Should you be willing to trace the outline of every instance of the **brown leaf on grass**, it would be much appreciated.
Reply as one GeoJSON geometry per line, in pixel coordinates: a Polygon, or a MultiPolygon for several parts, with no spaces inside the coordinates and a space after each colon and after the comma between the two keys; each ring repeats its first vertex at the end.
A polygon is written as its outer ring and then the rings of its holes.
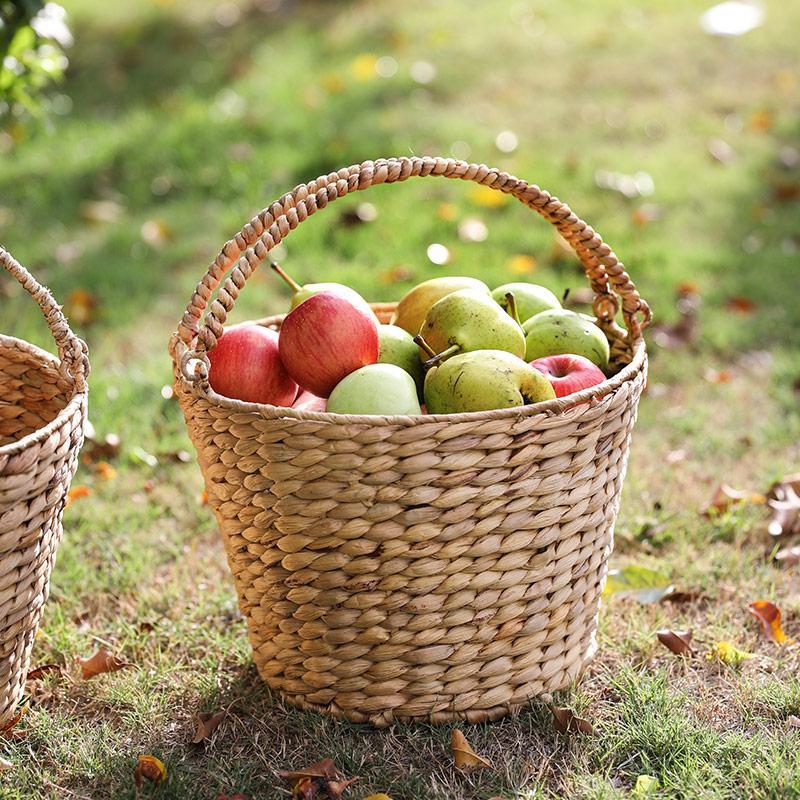
{"type": "Polygon", "coordinates": [[[702,592],[698,590],[691,590],[689,591],[675,591],[666,595],[662,598],[661,602],[667,602],[675,604],[681,604],[694,602],[702,598],[703,596],[702,592]]]}
{"type": "Polygon", "coordinates": [[[732,380],[733,374],[730,370],[718,370],[711,368],[706,368],[703,372],[703,379],[710,383],[717,384],[728,383],[732,380]]]}
{"type": "Polygon", "coordinates": [[[22,702],[17,711],[10,720],[9,720],[0,727],[0,737],[5,738],[16,738],[13,730],[25,713],[28,707],[28,697],[22,702]]]}
{"type": "Polygon", "coordinates": [[[297,771],[278,771],[278,776],[292,784],[292,797],[296,800],[313,800],[326,796],[332,800],[340,800],[345,789],[359,778],[347,779],[338,769],[332,759],[328,758],[297,771]]]}
{"type": "Polygon", "coordinates": [[[157,785],[163,782],[167,776],[166,768],[162,761],[151,755],[140,755],[134,770],[134,781],[137,788],[141,788],[145,780],[157,785]]]}
{"type": "Polygon", "coordinates": [[[769,523],[768,530],[773,537],[800,533],[800,473],[792,475],[788,475],[774,484],[769,490],[767,503],[772,511],[772,518],[769,523]]]}
{"type": "Polygon", "coordinates": [[[198,713],[197,718],[197,726],[195,734],[192,740],[192,744],[199,744],[210,738],[225,717],[227,712],[224,709],[213,714],[205,712],[198,713]]]}
{"type": "Polygon", "coordinates": [[[759,623],[762,633],[765,637],[774,642],[780,644],[791,644],[792,640],[787,637],[782,628],[781,623],[781,613],[778,607],[769,601],[762,600],[751,602],[748,607],[751,614],[759,623]]]}
{"type": "Polygon", "coordinates": [[[595,731],[592,725],[585,719],[578,716],[570,709],[566,707],[557,707],[549,703],[548,707],[553,717],[553,725],[556,731],[563,734],[578,733],[593,735],[595,731]]]}
{"type": "Polygon", "coordinates": [[[71,291],[67,296],[64,306],[64,312],[69,321],[81,326],[88,325],[96,319],[98,304],[97,299],[94,294],[85,289],[78,288],[71,291]]]}
{"type": "Polygon", "coordinates": [[[796,201],[800,199],[800,182],[783,180],[773,185],[772,190],[772,195],[775,200],[780,203],[787,203],[796,201]]]}
{"type": "Polygon", "coordinates": [[[67,494],[65,505],[69,505],[77,500],[90,496],[93,491],[87,486],[81,484],[70,489],[67,494]]]}
{"type": "Polygon", "coordinates": [[[728,299],[725,303],[725,308],[730,311],[743,314],[752,314],[756,309],[756,303],[746,296],[736,296],[728,299]]]}
{"type": "Polygon", "coordinates": [[[94,466],[95,473],[99,480],[106,481],[114,480],[117,476],[117,471],[111,464],[106,461],[100,461],[94,466]]]}
{"type": "Polygon", "coordinates": [[[651,327],[653,339],[658,345],[666,349],[677,349],[690,343],[696,338],[698,313],[701,302],[697,284],[687,281],[676,285],[676,306],[679,316],[678,321],[673,323],[657,323],[651,327]]]}
{"type": "Polygon", "coordinates": [[[702,509],[701,514],[706,517],[710,517],[717,513],[721,513],[733,505],[742,503],[763,504],[767,501],[764,495],[746,490],[739,490],[723,483],[717,487],[707,505],[702,509]]]}
{"type": "Polygon", "coordinates": [[[451,750],[453,754],[456,768],[464,772],[470,772],[479,768],[492,768],[491,763],[481,756],[475,753],[461,731],[457,729],[453,729],[451,733],[451,750]]]}
{"type": "Polygon", "coordinates": [[[114,433],[110,433],[102,438],[98,437],[94,428],[90,426],[87,430],[86,435],[86,441],[82,453],[82,460],[85,464],[89,464],[99,461],[109,461],[118,457],[121,447],[121,441],[119,436],[114,433]]]}
{"type": "Polygon", "coordinates": [[[82,679],[87,680],[102,674],[114,672],[134,665],[126,661],[111,653],[106,647],[100,647],[98,651],[92,656],[88,658],[78,658],[78,662],[81,667],[82,679]]]}
{"type": "Polygon", "coordinates": [[[684,631],[674,631],[666,629],[656,631],[656,635],[659,642],[676,655],[686,655],[693,656],[694,652],[691,646],[692,633],[691,629],[684,631]]]}
{"type": "Polygon", "coordinates": [[[60,665],[51,663],[42,665],[29,671],[27,675],[27,680],[37,680],[47,673],[55,671],[60,673],[61,669],[60,665]]]}

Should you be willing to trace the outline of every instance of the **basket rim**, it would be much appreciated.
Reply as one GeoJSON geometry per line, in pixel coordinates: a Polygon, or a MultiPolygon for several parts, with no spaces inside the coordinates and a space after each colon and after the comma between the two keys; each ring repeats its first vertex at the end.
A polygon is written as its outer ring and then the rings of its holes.
{"type": "MultiPolygon", "coordinates": [[[[396,415],[362,415],[304,411],[291,408],[238,400],[216,393],[209,384],[201,385],[187,381],[178,364],[176,380],[187,386],[190,393],[200,394],[215,405],[236,412],[258,413],[268,419],[291,419],[300,422],[316,422],[337,425],[361,425],[377,427],[411,427],[428,424],[472,423],[491,420],[506,420],[537,416],[552,418],[590,401],[610,395],[626,383],[634,379],[646,362],[647,356],[644,338],[640,336],[636,341],[633,359],[613,376],[599,384],[563,397],[523,406],[504,409],[446,414],[396,415]]],[[[264,326],[274,320],[281,320],[284,314],[256,321],[264,326]]],[[[374,307],[387,304],[370,304],[374,307]]]]}
{"type": "MultiPolygon", "coordinates": [[[[31,446],[38,444],[47,439],[59,428],[66,423],[73,413],[81,407],[88,392],[88,387],[80,391],[73,378],[74,393],[65,406],[49,423],[16,441],[0,446],[0,456],[14,456],[24,451],[31,446]]],[[[0,334],[0,346],[6,346],[21,350],[41,359],[59,371],[61,367],[61,361],[58,357],[46,350],[16,337],[0,334]]]]}

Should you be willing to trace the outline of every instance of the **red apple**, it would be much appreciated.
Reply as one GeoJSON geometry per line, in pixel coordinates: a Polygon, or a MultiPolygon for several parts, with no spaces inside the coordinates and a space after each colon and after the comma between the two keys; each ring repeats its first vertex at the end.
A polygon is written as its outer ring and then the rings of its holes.
{"type": "Polygon", "coordinates": [[[558,398],[565,396],[600,383],[606,379],[604,373],[590,360],[580,355],[572,354],[559,354],[541,358],[530,362],[532,366],[547,376],[558,398]]]}
{"type": "Polygon", "coordinates": [[[280,356],[289,374],[298,384],[319,397],[327,398],[340,380],[360,367],[375,363],[379,354],[378,324],[376,318],[343,296],[325,291],[311,296],[296,307],[285,318],[280,332],[279,345],[280,356]]]}
{"type": "Polygon", "coordinates": [[[326,399],[317,396],[306,390],[302,390],[292,406],[295,410],[322,412],[326,411],[327,405],[326,399]]]}
{"type": "Polygon", "coordinates": [[[292,406],[300,388],[289,375],[282,362],[279,353],[279,337],[277,332],[258,325],[246,324],[232,327],[226,330],[213,349],[208,352],[210,367],[209,379],[211,387],[220,395],[245,401],[280,406],[292,406]]]}

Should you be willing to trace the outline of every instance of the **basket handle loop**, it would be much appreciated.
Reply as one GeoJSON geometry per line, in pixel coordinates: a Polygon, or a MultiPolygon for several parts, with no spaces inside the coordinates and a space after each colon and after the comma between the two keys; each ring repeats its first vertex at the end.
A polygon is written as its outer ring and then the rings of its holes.
{"type": "Polygon", "coordinates": [[[89,371],[88,351],[85,343],[72,332],[61,309],[48,289],[40,284],[7,250],[0,246],[0,261],[7,272],[13,276],[33,298],[41,309],[56,343],[62,370],[74,384],[78,392],[84,392],[89,371]]]}
{"type": "Polygon", "coordinates": [[[472,181],[514,196],[553,225],[576,253],[594,292],[593,308],[599,323],[611,340],[612,355],[632,352],[651,316],[648,304],[642,299],[620,260],[600,236],[565,204],[542,189],[494,168],[453,159],[426,157],[401,157],[364,162],[299,185],[256,216],[226,243],[196,288],[179,324],[175,344],[182,341],[181,371],[188,380],[207,380],[206,352],[212,349],[223,332],[224,323],[246,281],[271,250],[305,219],[337,198],[373,185],[403,181],[411,177],[433,175],[472,181]],[[619,328],[614,319],[621,305],[625,329],[619,328]],[[209,306],[209,300],[231,267],[232,271],[209,306]],[[202,328],[199,320],[208,306],[202,328]]]}

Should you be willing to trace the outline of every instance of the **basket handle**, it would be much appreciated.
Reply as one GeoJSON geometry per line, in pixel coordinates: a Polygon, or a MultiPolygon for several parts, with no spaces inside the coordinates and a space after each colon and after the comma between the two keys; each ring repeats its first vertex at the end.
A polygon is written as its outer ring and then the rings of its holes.
{"type": "Polygon", "coordinates": [[[617,256],[595,231],[572,212],[568,206],[546,191],[499,170],[454,159],[427,157],[403,157],[368,161],[345,168],[297,187],[257,215],[226,243],[195,290],[178,327],[177,338],[182,344],[181,371],[188,380],[207,380],[208,365],[204,354],[213,348],[223,332],[224,323],[246,281],[271,250],[305,219],[337,198],[373,185],[403,181],[411,177],[433,175],[472,181],[512,195],[553,224],[578,256],[595,294],[593,306],[598,322],[611,340],[612,354],[631,353],[651,317],[649,306],[641,297],[617,256]],[[235,266],[220,289],[216,299],[208,306],[212,294],[235,261],[235,266]],[[619,327],[614,320],[620,302],[626,330],[619,327]],[[201,328],[200,319],[207,306],[209,310],[201,328]]]}
{"type": "Polygon", "coordinates": [[[41,308],[56,343],[61,364],[61,369],[75,385],[77,392],[86,391],[86,382],[89,372],[89,364],[86,344],[72,332],[61,309],[48,289],[40,284],[7,250],[0,246],[0,261],[7,272],[13,276],[33,298],[41,308]]]}

